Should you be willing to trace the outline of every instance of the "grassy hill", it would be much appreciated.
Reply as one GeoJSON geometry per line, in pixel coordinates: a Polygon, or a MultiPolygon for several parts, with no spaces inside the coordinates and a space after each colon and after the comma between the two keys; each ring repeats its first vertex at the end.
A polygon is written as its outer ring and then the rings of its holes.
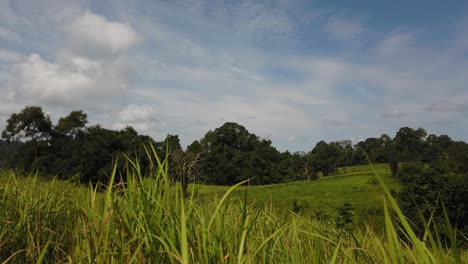
{"type": "MultiPolygon", "coordinates": [[[[372,224],[376,230],[382,230],[384,223],[383,207],[384,193],[370,166],[355,166],[340,169],[337,175],[322,177],[318,180],[309,182],[305,181],[261,186],[247,186],[248,202],[260,207],[266,205],[275,207],[277,209],[286,213],[292,211],[306,217],[333,222],[338,216],[338,209],[343,206],[345,202],[350,202],[354,204],[355,223],[362,228],[367,224],[372,224]]],[[[197,195],[209,199],[214,195],[222,196],[230,187],[199,185],[192,185],[191,188],[197,195]]],[[[374,168],[390,190],[398,190],[398,182],[391,175],[388,164],[376,164],[374,168]]],[[[242,187],[234,191],[231,197],[243,198],[246,188],[242,187]]]]}

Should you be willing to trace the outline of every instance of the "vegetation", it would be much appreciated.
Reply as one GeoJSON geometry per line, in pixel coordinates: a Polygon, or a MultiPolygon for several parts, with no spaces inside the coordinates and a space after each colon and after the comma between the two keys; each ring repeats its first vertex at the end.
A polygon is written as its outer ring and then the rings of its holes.
{"type": "Polygon", "coordinates": [[[7,261],[24,262],[47,260],[54,262],[181,262],[186,263],[239,262],[386,262],[461,263],[464,257],[461,249],[466,248],[468,232],[468,143],[454,141],[446,135],[428,135],[424,129],[401,128],[393,139],[384,134],[377,138],[369,138],[354,145],[350,140],[331,142],[320,141],[308,152],[279,152],[269,140],[259,138],[237,123],[228,122],[183,149],[177,135],[168,135],[161,142],[140,134],[131,127],[116,131],[103,128],[99,125],[88,126],[87,115],[82,111],[73,111],[54,125],[38,106],[28,106],[8,119],[0,141],[0,222],[0,258],[7,261]],[[233,188],[232,185],[261,185],[233,188]],[[166,156],[164,162],[157,158],[166,156]]]}
{"type": "Polygon", "coordinates": [[[452,226],[459,229],[461,234],[468,234],[468,204],[468,176],[452,172],[442,160],[441,162],[425,165],[421,163],[403,165],[399,174],[399,178],[402,185],[402,189],[398,196],[398,200],[403,212],[414,224],[414,228],[419,234],[423,234],[425,230],[425,226],[424,219],[429,219],[437,225],[441,229],[438,235],[443,236],[446,234],[445,224],[447,216],[452,226]]]}
{"type": "MultiPolygon", "coordinates": [[[[164,156],[168,146],[170,153],[169,162],[173,179],[183,182],[184,186],[195,179],[207,184],[232,185],[247,179],[252,179],[250,184],[266,184],[281,183],[302,180],[315,180],[322,176],[336,175],[340,167],[368,164],[368,159],[374,163],[390,163],[395,174],[398,170],[398,163],[416,162],[433,163],[443,158],[456,167],[461,175],[468,170],[468,143],[454,141],[446,135],[428,135],[422,127],[415,130],[408,127],[401,128],[393,139],[384,134],[377,138],[369,138],[354,145],[349,139],[329,143],[321,141],[307,153],[280,152],[272,146],[272,141],[258,137],[239,124],[229,122],[212,131],[208,131],[203,138],[190,144],[184,152],[177,135],[169,135],[163,140],[158,142],[148,136],[139,135],[131,126],[119,131],[108,130],[99,125],[87,126],[87,115],[81,111],[72,111],[68,116],[60,118],[55,126],[38,106],[28,106],[19,112],[11,115],[1,136],[7,143],[0,141],[0,153],[4,153],[0,162],[1,167],[20,168],[26,171],[37,171],[44,175],[57,176],[62,179],[78,178],[82,183],[107,181],[112,170],[113,161],[122,153],[139,160],[143,170],[148,172],[156,168],[150,168],[147,158],[148,146],[152,144],[159,156],[164,156]]],[[[117,176],[124,173],[123,164],[119,164],[117,176]]]]}
{"type": "MultiPolygon", "coordinates": [[[[301,216],[325,222],[331,225],[335,225],[341,208],[348,202],[354,203],[353,215],[353,225],[365,229],[367,225],[371,225],[376,232],[383,232],[384,226],[384,215],[382,206],[385,197],[370,165],[349,167],[340,169],[339,175],[324,177],[317,181],[300,181],[287,183],[257,186],[249,186],[250,200],[260,207],[267,205],[282,213],[288,214],[292,211],[301,216]]],[[[199,184],[193,184],[189,190],[194,192],[198,198],[209,200],[214,196],[222,196],[230,187],[199,184]]],[[[400,187],[398,181],[390,176],[388,164],[378,164],[374,167],[390,191],[396,194],[400,187]]],[[[242,199],[244,194],[244,188],[238,188],[231,193],[232,199],[242,199]]]]}
{"type": "MultiPolygon", "coordinates": [[[[455,244],[446,248],[436,237],[421,239],[417,237],[402,214],[385,185],[383,190],[388,198],[383,202],[386,234],[376,233],[369,225],[365,228],[342,228],[353,225],[348,203],[342,210],[337,224],[306,217],[290,212],[284,213],[267,204],[259,205],[254,202],[249,187],[232,186],[223,195],[213,199],[204,199],[193,192],[186,198],[180,185],[171,185],[168,175],[167,158],[149,179],[143,179],[139,164],[134,161],[126,162],[127,175],[125,185],[115,181],[116,166],[105,191],[100,193],[97,188],[80,186],[64,181],[40,179],[36,176],[23,177],[12,171],[2,173],[0,192],[0,220],[3,224],[0,236],[0,260],[10,263],[51,262],[69,262],[106,263],[110,262],[133,263],[274,263],[462,263],[468,260],[468,256],[455,244]],[[229,198],[230,194],[237,189],[243,196],[229,198]],[[397,230],[401,230],[404,236],[399,236],[397,230]]],[[[456,241],[457,237],[452,234],[451,239],[456,241]]]]}

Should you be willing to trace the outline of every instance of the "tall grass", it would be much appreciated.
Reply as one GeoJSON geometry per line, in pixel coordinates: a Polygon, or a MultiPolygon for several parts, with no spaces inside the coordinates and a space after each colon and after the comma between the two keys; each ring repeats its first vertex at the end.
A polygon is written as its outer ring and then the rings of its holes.
{"type": "MultiPolygon", "coordinates": [[[[374,232],[371,225],[364,229],[355,229],[350,232],[338,229],[330,223],[302,217],[291,212],[287,213],[267,204],[261,206],[253,204],[248,188],[239,183],[228,190],[224,195],[215,197],[211,200],[199,199],[193,190],[187,198],[179,185],[171,184],[168,175],[168,162],[154,155],[152,175],[142,175],[138,161],[127,158],[126,182],[113,182],[117,173],[115,169],[104,193],[98,186],[80,187],[67,182],[42,180],[36,175],[22,177],[15,172],[5,171],[0,173],[0,262],[5,263],[167,263],[462,263],[468,261],[467,255],[453,244],[453,248],[445,248],[443,243],[428,230],[426,238],[421,239],[415,235],[387,188],[382,184],[383,190],[388,196],[384,204],[386,231],[385,236],[374,232]],[[230,197],[232,191],[241,188],[245,193],[242,197],[230,197]]],[[[456,240],[456,230],[450,230],[456,240]]]]}

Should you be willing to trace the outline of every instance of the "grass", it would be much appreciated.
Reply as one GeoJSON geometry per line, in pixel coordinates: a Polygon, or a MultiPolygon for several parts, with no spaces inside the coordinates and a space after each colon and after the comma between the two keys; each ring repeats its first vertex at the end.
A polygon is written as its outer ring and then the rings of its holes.
{"type": "MultiPolygon", "coordinates": [[[[308,181],[260,186],[249,186],[249,200],[258,206],[267,204],[287,211],[293,209],[296,213],[300,213],[302,217],[314,218],[332,222],[338,215],[338,210],[345,202],[352,202],[354,206],[355,223],[364,229],[367,225],[372,224],[375,231],[383,231],[384,225],[384,218],[383,203],[385,195],[371,167],[372,166],[356,166],[346,168],[346,170],[341,169],[337,175],[324,177],[316,181],[306,182],[308,181]],[[296,208],[291,208],[294,202],[296,208]]],[[[222,195],[230,187],[199,185],[191,185],[192,190],[202,197],[209,199],[214,195],[222,195]]],[[[398,190],[399,186],[396,180],[390,176],[390,170],[388,164],[379,164],[375,166],[378,173],[384,181],[385,185],[394,191],[398,190]]],[[[243,188],[239,188],[232,193],[231,197],[242,197],[244,191],[243,188]]]]}
{"type": "MultiPolygon", "coordinates": [[[[274,189],[293,188],[313,188],[315,183],[307,184],[294,183],[276,186],[245,187],[238,185],[230,188],[200,187],[194,188],[188,197],[184,197],[179,185],[170,185],[167,175],[167,162],[156,159],[159,169],[151,176],[152,180],[143,180],[137,162],[128,162],[127,184],[109,182],[106,192],[99,192],[98,188],[77,186],[67,182],[42,180],[34,174],[24,177],[13,171],[3,171],[0,175],[0,262],[5,263],[183,263],[462,263],[468,261],[466,253],[455,247],[447,248],[435,237],[428,235],[425,241],[415,236],[392,197],[384,178],[376,177],[384,188],[380,190],[387,195],[382,202],[384,215],[385,235],[377,232],[369,226],[348,231],[337,229],[333,223],[303,216],[263,202],[274,189]],[[220,193],[210,197],[209,193],[220,193]]],[[[347,184],[365,181],[357,176],[349,175],[342,178],[350,181],[341,183],[345,193],[347,184]]],[[[317,185],[324,186],[340,180],[336,178],[321,179],[317,185]]]]}

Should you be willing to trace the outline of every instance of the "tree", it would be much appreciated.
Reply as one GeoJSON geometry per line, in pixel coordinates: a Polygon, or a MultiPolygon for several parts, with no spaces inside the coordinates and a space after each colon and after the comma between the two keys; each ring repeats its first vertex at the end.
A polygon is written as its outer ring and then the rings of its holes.
{"type": "Polygon", "coordinates": [[[303,174],[307,180],[308,181],[314,180],[314,181],[319,179],[319,173],[318,169],[314,167],[314,160],[316,157],[316,155],[309,153],[308,153],[301,156],[301,160],[303,164],[303,174]]]}
{"type": "Polygon", "coordinates": [[[453,163],[453,170],[459,173],[466,174],[468,173],[468,144],[464,142],[460,141],[456,141],[458,142],[453,142],[453,143],[450,148],[447,149],[447,153],[449,157],[449,158],[453,163]]]}
{"type": "Polygon", "coordinates": [[[17,165],[17,160],[16,158],[24,143],[20,141],[15,141],[7,143],[6,141],[0,139],[0,169],[3,168],[13,168],[17,165]]]}
{"type": "MultiPolygon", "coordinates": [[[[88,133],[80,142],[80,147],[79,152],[75,153],[71,158],[73,162],[79,164],[74,168],[80,175],[81,182],[89,183],[90,182],[95,183],[102,182],[106,183],[110,177],[114,163],[121,152],[126,152],[125,143],[119,135],[119,132],[102,128],[100,125],[88,127],[88,133]]],[[[118,174],[116,176],[116,181],[120,180],[120,177],[119,173],[122,166],[119,166],[118,174]]]]}
{"type": "Polygon", "coordinates": [[[319,141],[311,152],[311,154],[315,154],[314,163],[314,167],[322,172],[325,177],[336,172],[342,161],[344,152],[342,151],[337,143],[332,142],[328,144],[324,141],[319,141]]]}
{"type": "Polygon", "coordinates": [[[2,138],[8,141],[17,140],[30,140],[35,142],[49,138],[52,127],[52,124],[49,117],[44,114],[41,107],[35,106],[27,106],[18,113],[14,113],[7,121],[7,126],[2,132],[2,138]]]}
{"type": "Polygon", "coordinates": [[[203,164],[203,176],[204,181],[211,184],[228,185],[234,184],[247,178],[245,168],[248,167],[248,157],[244,153],[253,150],[251,135],[244,127],[236,123],[228,122],[213,131],[209,131],[200,141],[202,146],[203,146],[205,158],[203,164]]]}
{"type": "MultiPolygon", "coordinates": [[[[224,185],[229,185],[237,183],[244,180],[254,178],[253,182],[259,184],[269,183],[275,180],[275,165],[280,161],[280,155],[278,151],[271,146],[271,141],[258,138],[255,134],[251,134],[246,128],[236,123],[228,122],[213,131],[207,132],[200,142],[204,157],[202,165],[203,176],[202,179],[205,183],[224,185]]],[[[198,148],[196,143],[192,148],[198,148]]]]}
{"type": "Polygon", "coordinates": [[[398,203],[404,214],[407,217],[416,225],[416,228],[421,234],[427,230],[424,225],[421,215],[427,220],[431,218],[443,237],[445,223],[444,211],[445,209],[452,226],[457,228],[466,234],[468,231],[468,175],[453,171],[453,166],[444,159],[441,159],[428,165],[421,163],[406,163],[401,166],[399,174],[399,179],[401,183],[401,190],[398,196],[398,203]]]}
{"type": "Polygon", "coordinates": [[[84,112],[80,110],[81,111],[73,111],[67,116],[59,119],[58,123],[55,127],[55,128],[59,133],[70,136],[75,137],[78,133],[82,132],[86,127],[87,122],[88,124],[87,116],[84,112]]]}
{"type": "Polygon", "coordinates": [[[407,127],[402,127],[397,133],[393,141],[400,157],[401,161],[417,161],[422,156],[419,154],[423,153],[424,149],[426,145],[425,139],[427,135],[426,131],[422,128],[418,128],[417,130],[407,127]]]}
{"type": "MultiPolygon", "coordinates": [[[[279,159],[276,163],[272,164],[272,172],[271,176],[266,183],[274,183],[295,181],[307,179],[309,176],[308,174],[309,170],[305,171],[305,162],[303,157],[304,153],[296,152],[291,154],[288,150],[284,152],[279,154],[278,159],[279,159]]],[[[309,165],[307,169],[311,167],[309,165]]]]}
{"type": "Polygon", "coordinates": [[[202,152],[195,153],[188,151],[184,152],[182,151],[178,151],[171,154],[174,161],[174,169],[175,175],[181,184],[182,189],[185,196],[187,196],[187,192],[188,184],[198,178],[201,174],[201,170],[202,152]]]}
{"type": "Polygon", "coordinates": [[[341,166],[350,166],[352,161],[353,155],[352,141],[350,140],[341,140],[339,141],[333,142],[331,143],[335,144],[341,154],[341,166]]]}
{"type": "Polygon", "coordinates": [[[7,126],[2,132],[2,138],[7,140],[7,142],[22,140],[26,141],[26,143],[20,152],[24,159],[23,168],[30,169],[30,167],[36,160],[39,155],[40,142],[49,139],[52,131],[52,124],[50,120],[50,117],[44,114],[41,107],[35,106],[27,106],[18,113],[13,113],[7,121],[7,126]]]}
{"type": "Polygon", "coordinates": [[[423,152],[418,154],[422,155],[421,156],[421,161],[428,163],[435,162],[444,155],[447,155],[454,144],[451,138],[446,135],[442,135],[438,136],[432,134],[426,137],[426,146],[423,152]]]}
{"type": "Polygon", "coordinates": [[[390,146],[388,145],[392,144],[392,140],[387,134],[383,134],[379,137],[378,141],[378,145],[380,148],[384,148],[390,146]]]}

